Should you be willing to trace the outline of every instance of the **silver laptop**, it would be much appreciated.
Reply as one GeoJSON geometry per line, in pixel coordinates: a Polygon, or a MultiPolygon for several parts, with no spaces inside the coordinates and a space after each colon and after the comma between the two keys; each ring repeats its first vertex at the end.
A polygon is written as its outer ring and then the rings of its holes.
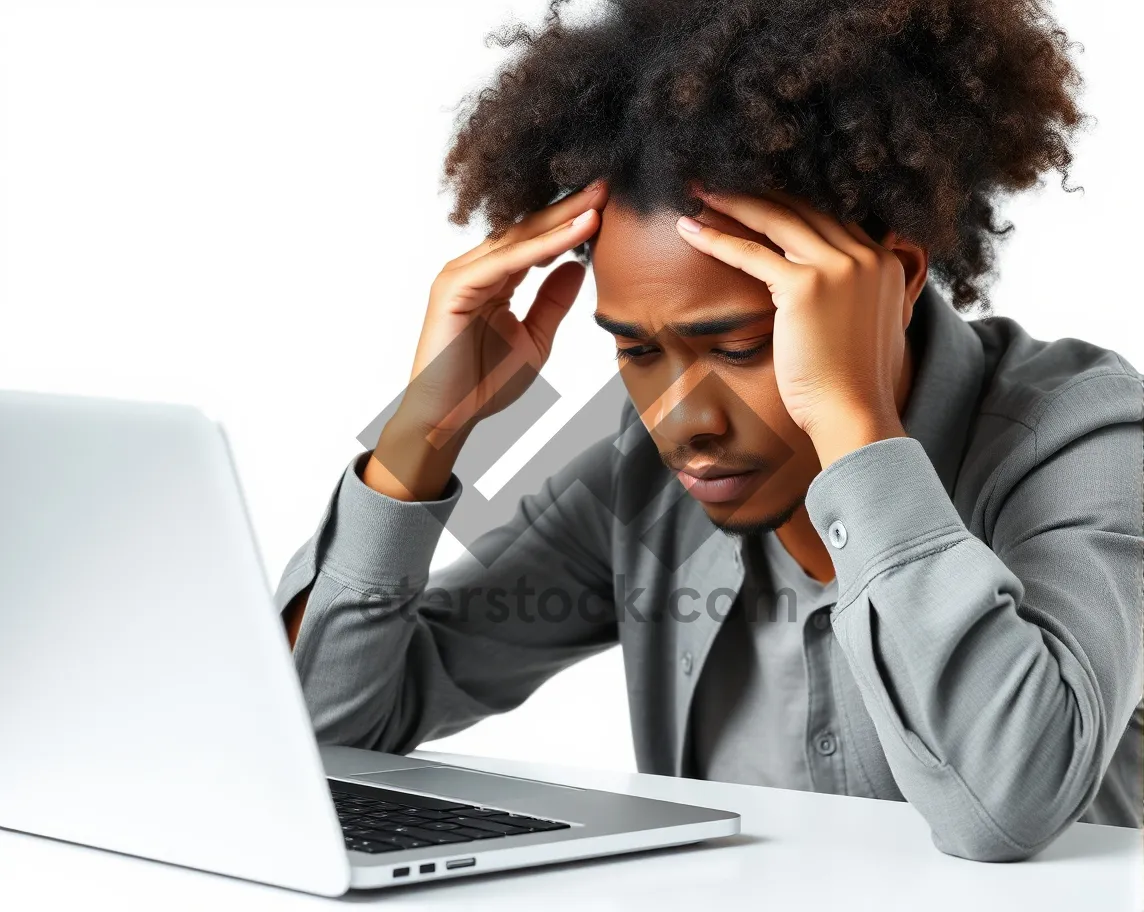
{"type": "Polygon", "coordinates": [[[740,832],[737,814],[480,772],[425,760],[317,743],[255,541],[222,427],[193,407],[26,393],[0,394],[0,827],[323,895],[339,895],[352,888],[386,887],[693,842],[740,832]]]}

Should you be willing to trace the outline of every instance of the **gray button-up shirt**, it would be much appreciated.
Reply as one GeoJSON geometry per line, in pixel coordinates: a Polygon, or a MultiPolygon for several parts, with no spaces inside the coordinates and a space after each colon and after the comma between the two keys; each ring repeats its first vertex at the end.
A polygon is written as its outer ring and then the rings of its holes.
{"type": "MultiPolygon", "coordinates": [[[[1019,859],[1039,851],[1075,819],[1130,826],[1144,825],[1141,773],[1144,752],[1144,378],[1117,353],[1074,339],[1036,341],[1008,317],[964,321],[931,286],[925,286],[909,326],[919,366],[902,422],[909,436],[878,441],[845,455],[816,476],[805,497],[808,514],[834,559],[837,593],[827,627],[807,626],[803,645],[808,675],[806,750],[830,765],[829,789],[853,795],[907,800],[924,816],[940,851],[975,859],[1019,859]]],[[[357,476],[367,452],[347,465],[312,538],[289,560],[275,596],[279,609],[312,584],[295,651],[297,669],[319,741],[401,752],[518,705],[558,670],[619,642],[623,652],[636,759],[641,772],[686,775],[695,682],[721,670],[705,666],[726,611],[745,583],[738,539],[720,532],[665,468],[630,402],[623,408],[616,433],[591,444],[519,502],[510,521],[489,530],[457,562],[428,573],[436,543],[463,490],[455,475],[438,501],[409,504],[372,491],[357,476]]],[[[786,729],[758,732],[759,739],[792,738],[786,729]]]]}

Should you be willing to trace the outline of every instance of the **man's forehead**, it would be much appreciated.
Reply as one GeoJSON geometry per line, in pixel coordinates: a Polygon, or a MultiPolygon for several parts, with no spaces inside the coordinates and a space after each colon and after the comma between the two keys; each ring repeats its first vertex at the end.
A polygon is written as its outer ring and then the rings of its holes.
{"type": "MultiPolygon", "coordinates": [[[[645,215],[610,198],[601,213],[601,226],[590,242],[593,272],[601,303],[633,294],[670,294],[676,304],[695,296],[695,303],[710,302],[712,297],[733,298],[742,295],[758,296],[766,291],[766,284],[746,273],[694,248],[679,235],[676,225],[678,214],[672,209],[660,209],[645,215]]],[[[769,239],[720,212],[707,208],[697,217],[699,221],[737,237],[750,238],[773,247],[769,239]]]]}

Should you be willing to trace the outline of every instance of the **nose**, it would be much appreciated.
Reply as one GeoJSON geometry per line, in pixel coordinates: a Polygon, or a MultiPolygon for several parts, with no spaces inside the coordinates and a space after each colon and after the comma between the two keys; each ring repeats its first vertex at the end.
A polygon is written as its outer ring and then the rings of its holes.
{"type": "Polygon", "coordinates": [[[653,411],[654,424],[648,429],[674,447],[702,445],[706,440],[726,434],[728,429],[727,412],[720,393],[721,383],[715,374],[702,370],[697,362],[692,362],[659,398],[653,411]]]}

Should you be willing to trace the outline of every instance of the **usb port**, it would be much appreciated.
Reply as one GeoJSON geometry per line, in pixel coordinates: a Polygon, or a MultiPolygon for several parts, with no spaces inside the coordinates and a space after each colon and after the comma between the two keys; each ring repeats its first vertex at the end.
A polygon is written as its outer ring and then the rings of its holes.
{"type": "Polygon", "coordinates": [[[447,870],[470,867],[475,865],[475,857],[467,857],[458,859],[448,860],[445,865],[447,870]]]}
{"type": "Polygon", "coordinates": [[[393,877],[396,878],[408,876],[410,872],[410,867],[401,867],[393,869],[393,877]]]}
{"type": "Polygon", "coordinates": [[[419,871],[420,874],[430,874],[435,873],[436,868],[435,863],[420,864],[419,871]]]}

